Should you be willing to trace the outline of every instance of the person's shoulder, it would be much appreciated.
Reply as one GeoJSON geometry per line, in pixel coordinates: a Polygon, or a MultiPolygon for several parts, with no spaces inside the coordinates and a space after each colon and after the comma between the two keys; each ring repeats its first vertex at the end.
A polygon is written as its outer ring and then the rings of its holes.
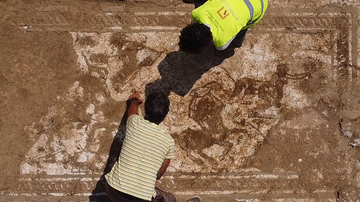
{"type": "Polygon", "coordinates": [[[173,137],[169,134],[167,134],[168,136],[168,140],[173,146],[175,143],[175,141],[173,137]]]}
{"type": "Polygon", "coordinates": [[[174,142],[174,138],[166,131],[160,127],[159,127],[164,139],[168,140],[166,141],[174,142]]]}
{"type": "Polygon", "coordinates": [[[130,122],[137,122],[142,121],[143,118],[137,114],[133,114],[129,116],[127,121],[130,122]]]}
{"type": "Polygon", "coordinates": [[[138,117],[140,116],[137,114],[133,114],[129,116],[128,119],[128,120],[137,118],[138,117]]]}

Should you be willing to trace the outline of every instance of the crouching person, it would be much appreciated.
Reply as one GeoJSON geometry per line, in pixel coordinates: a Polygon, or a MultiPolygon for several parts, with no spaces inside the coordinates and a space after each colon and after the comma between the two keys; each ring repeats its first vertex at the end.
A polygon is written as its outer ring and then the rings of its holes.
{"type": "Polygon", "coordinates": [[[157,125],[163,121],[169,110],[170,103],[168,97],[162,93],[153,93],[147,96],[145,103],[145,118],[141,117],[137,114],[138,110],[138,106],[142,101],[136,92],[129,97],[130,103],[126,128],[126,133],[119,159],[115,164],[110,172],[106,176],[105,190],[108,196],[112,201],[129,202],[155,202],[159,201],[170,202],[176,202],[175,198],[172,194],[163,191],[155,187],[156,180],[160,179],[166,170],[170,162],[174,157],[174,150],[175,146],[174,139],[157,125]]]}

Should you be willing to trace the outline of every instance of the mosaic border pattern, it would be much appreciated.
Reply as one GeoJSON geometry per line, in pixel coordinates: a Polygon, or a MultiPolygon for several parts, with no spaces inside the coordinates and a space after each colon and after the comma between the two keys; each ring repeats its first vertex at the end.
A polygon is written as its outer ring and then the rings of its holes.
{"type": "MultiPolygon", "coordinates": [[[[166,26],[166,22],[170,19],[177,19],[176,24],[187,24],[189,20],[189,15],[187,11],[136,12],[130,13],[125,12],[125,7],[119,7],[105,8],[103,13],[85,17],[82,13],[76,16],[72,15],[68,15],[68,7],[47,7],[36,10],[33,16],[23,17],[24,21],[17,24],[19,28],[25,31],[86,31],[119,32],[140,32],[163,31],[178,32],[181,28],[178,27],[166,26]],[[125,20],[124,16],[134,19],[131,27],[125,26],[130,23],[125,20]],[[74,18],[83,22],[76,25],[71,23],[74,18]]],[[[357,55],[351,55],[355,53],[349,49],[352,43],[352,49],[357,50],[357,43],[353,43],[355,36],[352,28],[354,17],[354,13],[339,14],[332,12],[322,14],[318,16],[313,13],[298,13],[287,16],[279,16],[274,13],[269,12],[267,16],[256,28],[268,32],[297,32],[306,31],[310,32],[327,31],[331,32],[338,31],[341,39],[336,42],[338,48],[334,59],[338,60],[337,69],[340,81],[346,81],[350,79],[351,83],[357,83],[357,68],[350,67],[356,62],[357,55]]],[[[262,193],[269,186],[276,187],[282,189],[286,192],[287,189],[296,189],[299,185],[297,174],[284,174],[278,175],[259,173],[250,175],[247,173],[237,173],[229,176],[209,175],[199,178],[189,175],[168,175],[161,182],[161,186],[169,190],[178,189],[182,189],[182,192],[175,192],[175,194],[184,195],[195,193],[200,194],[229,193],[236,194],[240,194],[249,190],[255,193],[262,193]],[[190,191],[180,185],[186,181],[192,181],[194,184],[190,191]],[[204,190],[204,183],[209,187],[204,190]]],[[[20,180],[21,184],[16,192],[0,192],[0,196],[37,196],[44,195],[57,196],[64,195],[68,196],[85,195],[89,195],[95,186],[100,176],[89,176],[88,175],[67,177],[61,176],[51,176],[51,178],[38,178],[35,176],[23,176],[20,180]]],[[[6,12],[1,20],[6,22],[10,17],[6,12]]],[[[346,86],[349,82],[344,82],[346,86]]]]}

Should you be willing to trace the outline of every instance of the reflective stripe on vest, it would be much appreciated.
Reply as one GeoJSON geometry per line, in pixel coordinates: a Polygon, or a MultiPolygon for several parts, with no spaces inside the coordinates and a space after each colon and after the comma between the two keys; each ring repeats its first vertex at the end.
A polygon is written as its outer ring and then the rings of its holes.
{"type": "Polygon", "coordinates": [[[252,5],[249,0],[243,0],[247,7],[248,7],[250,14],[250,18],[249,23],[246,24],[249,25],[250,25],[257,21],[258,18],[260,18],[263,14],[264,4],[263,0],[260,0],[261,4],[261,14],[256,20],[253,21],[254,9],[252,5]]]}
{"type": "Polygon", "coordinates": [[[268,0],[209,0],[201,6],[192,11],[191,17],[193,22],[198,22],[202,24],[209,26],[212,33],[214,43],[217,48],[221,47],[231,40],[238,34],[240,30],[245,30],[259,22],[264,15],[268,5],[268,0]]]}
{"type": "Polygon", "coordinates": [[[254,9],[252,5],[249,0],[243,0],[247,7],[248,7],[250,14],[250,18],[249,22],[251,22],[253,18],[254,13],[254,9]]]}

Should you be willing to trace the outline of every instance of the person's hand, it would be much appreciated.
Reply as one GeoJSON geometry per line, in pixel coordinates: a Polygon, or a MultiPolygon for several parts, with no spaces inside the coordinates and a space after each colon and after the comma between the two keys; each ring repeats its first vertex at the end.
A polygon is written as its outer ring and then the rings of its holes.
{"type": "Polygon", "coordinates": [[[140,95],[136,92],[135,92],[129,96],[129,100],[134,99],[132,98],[136,98],[138,100],[138,104],[141,104],[143,102],[140,98],[140,95]]]}

